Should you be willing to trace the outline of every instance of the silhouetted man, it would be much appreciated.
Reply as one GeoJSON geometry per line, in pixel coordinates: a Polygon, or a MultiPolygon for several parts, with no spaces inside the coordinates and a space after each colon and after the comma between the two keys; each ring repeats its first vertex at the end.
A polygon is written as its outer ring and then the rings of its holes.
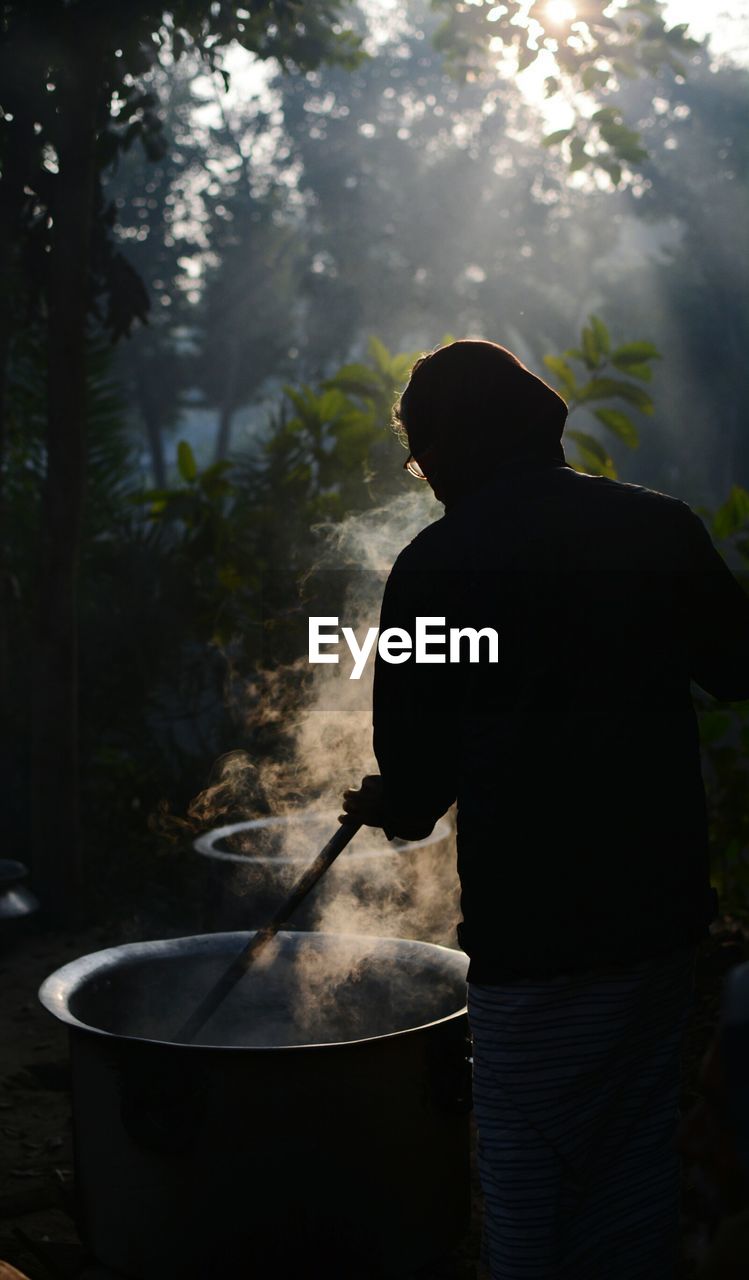
{"type": "Polygon", "coordinates": [[[749,601],[718,555],[700,521],[684,503],[647,489],[578,473],[566,464],[560,441],[568,409],[560,397],[505,349],[489,342],[460,340],[418,360],[396,410],[411,452],[407,467],[428,481],[446,511],[399,555],[385,589],[380,628],[399,627],[413,636],[416,617],[445,619],[445,626],[497,629],[500,661],[390,664],[377,657],[374,696],[374,746],[381,773],[346,795],[344,809],[393,836],[421,838],[456,799],[462,916],[458,937],[470,960],[468,980],[487,1258],[493,1280],[665,1280],[673,1272],[678,1222],[678,1173],[673,1141],[677,1115],[680,1043],[691,1000],[694,950],[716,912],[708,871],[706,812],[690,678],[721,699],[749,698],[749,601]]]}

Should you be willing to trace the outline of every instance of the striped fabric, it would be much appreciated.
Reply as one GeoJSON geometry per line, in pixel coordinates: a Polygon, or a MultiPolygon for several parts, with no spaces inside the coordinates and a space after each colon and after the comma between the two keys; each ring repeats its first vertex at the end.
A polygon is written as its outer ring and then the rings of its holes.
{"type": "Polygon", "coordinates": [[[678,1112],[681,1037],[692,1002],[694,951],[691,947],[672,956],[613,970],[493,986],[470,984],[468,1005],[474,1056],[474,1103],[479,1135],[479,1169],[485,1198],[484,1253],[493,1280],[668,1280],[673,1274],[678,1226],[678,1161],[673,1145],[678,1112]]]}

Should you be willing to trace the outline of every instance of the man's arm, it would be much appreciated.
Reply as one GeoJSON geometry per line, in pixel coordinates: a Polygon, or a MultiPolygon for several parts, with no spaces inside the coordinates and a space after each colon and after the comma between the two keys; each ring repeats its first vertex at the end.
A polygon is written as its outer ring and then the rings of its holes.
{"type": "MultiPolygon", "coordinates": [[[[389,838],[419,839],[428,836],[437,820],[455,800],[457,787],[456,764],[458,728],[457,723],[457,668],[444,664],[415,663],[413,656],[401,664],[388,663],[378,654],[375,665],[373,703],[373,743],[383,782],[383,826],[389,838]]],[[[448,574],[412,572],[396,564],[386,584],[380,617],[380,634],[392,627],[401,628],[414,637],[416,615],[424,617],[444,616],[450,612],[445,600],[448,574]]]]}
{"type": "Polygon", "coordinates": [[[749,598],[714,547],[702,521],[690,511],[688,531],[687,617],[690,675],[705,691],[722,700],[741,700],[749,698],[749,598]]]}
{"type": "MultiPolygon", "coordinates": [[[[369,825],[382,826],[389,838],[420,839],[429,835],[437,819],[452,805],[456,794],[457,714],[457,670],[445,664],[417,664],[412,656],[400,663],[389,663],[378,654],[375,666],[373,708],[374,748],[382,776],[364,778],[361,790],[345,792],[344,811],[369,825]]],[[[395,626],[414,638],[416,616],[441,616],[447,612],[444,602],[446,575],[404,571],[397,563],[386,584],[380,619],[380,634],[395,626]]]]}

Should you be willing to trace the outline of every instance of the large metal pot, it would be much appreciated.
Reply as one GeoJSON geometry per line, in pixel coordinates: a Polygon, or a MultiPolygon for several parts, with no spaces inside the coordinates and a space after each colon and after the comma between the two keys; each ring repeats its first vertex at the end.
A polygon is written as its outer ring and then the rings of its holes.
{"type": "MultiPolygon", "coordinates": [[[[455,941],[455,923],[459,916],[459,890],[452,830],[449,822],[441,818],[428,838],[415,842],[387,841],[382,833],[363,828],[294,916],[293,925],[301,929],[417,938],[447,945],[455,941]]],[[[205,928],[223,930],[260,927],[266,922],[336,827],[336,812],[309,811],[285,816],[274,816],[222,826],[200,836],[194,843],[209,872],[205,900],[205,928]]]]}
{"type": "Polygon", "coordinates": [[[81,1233],[97,1258],[118,1273],[141,1280],[203,1280],[218,1274],[238,1279],[261,1276],[396,1277],[435,1260],[455,1244],[466,1230],[469,1210],[465,977],[467,961],[462,952],[402,939],[282,933],[234,991],[197,1045],[174,1044],[169,1038],[248,937],[229,933],[120,946],[83,957],[50,975],[39,992],[43,1005],[70,1028],[77,1186],[81,1233]]]}

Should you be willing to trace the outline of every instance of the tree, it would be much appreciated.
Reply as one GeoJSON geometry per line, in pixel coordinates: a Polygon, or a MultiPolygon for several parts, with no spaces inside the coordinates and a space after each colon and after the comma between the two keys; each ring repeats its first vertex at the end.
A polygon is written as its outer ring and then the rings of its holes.
{"type": "Polygon", "coordinates": [[[217,452],[223,457],[228,448],[233,417],[286,356],[298,324],[298,273],[305,242],[299,219],[288,207],[288,189],[279,187],[263,162],[254,161],[269,127],[267,113],[252,99],[230,111],[225,104],[225,85],[218,74],[213,77],[214,95],[210,98],[206,78],[193,55],[176,66],[154,68],[147,83],[158,99],[164,142],[164,157],[149,162],[137,148],[130,148],[107,177],[106,194],[116,203],[117,219],[113,233],[147,287],[152,303],[147,330],[142,327],[118,347],[117,372],[126,382],[129,397],[146,432],[156,487],[167,484],[164,437],[176,424],[184,405],[196,406],[196,391],[201,393],[201,405],[217,409],[217,452]]]}
{"type": "Polygon", "coordinates": [[[183,258],[202,250],[202,225],[185,217],[185,194],[204,165],[205,142],[191,118],[195,102],[190,86],[201,65],[195,53],[168,67],[156,64],[142,84],[154,96],[161,125],[161,154],[149,156],[137,144],[122,150],[102,177],[104,200],[116,215],[110,235],[147,290],[150,303],[147,325],[139,325],[115,347],[115,372],[131,411],[132,426],[145,433],[154,483],[159,486],[166,484],[165,435],[176,425],[190,378],[185,335],[193,319],[184,284],[183,258]]]}
{"type": "Polygon", "coordinates": [[[584,169],[604,171],[616,187],[647,157],[638,130],[628,125],[616,98],[624,82],[642,75],[655,77],[664,69],[683,74],[685,60],[700,47],[688,34],[688,24],[666,25],[664,0],[629,0],[614,9],[609,0],[588,0],[578,16],[573,4],[550,4],[548,0],[509,0],[498,6],[491,0],[475,0],[457,4],[450,0],[433,0],[433,7],[446,15],[435,42],[445,51],[459,77],[476,78],[495,68],[497,52],[518,75],[529,69],[542,54],[551,68],[545,82],[547,97],[563,96],[572,116],[572,124],[545,137],[543,145],[562,148],[572,172],[584,169]]]}
{"type": "Polygon", "coordinates": [[[0,80],[2,84],[3,232],[7,240],[0,250],[0,267],[12,280],[16,262],[30,242],[34,250],[34,270],[41,281],[47,336],[48,423],[40,569],[38,579],[37,663],[33,687],[33,861],[36,880],[46,904],[61,907],[74,898],[79,877],[77,627],[76,588],[85,483],[86,318],[98,295],[107,298],[106,323],[115,336],[127,330],[134,317],[144,318],[148,303],[141,285],[107,234],[113,216],[102,201],[102,174],[120,150],[139,137],[151,156],[162,154],[153,96],[143,93],[138,82],[164,51],[175,59],[192,46],[212,65],[218,48],[234,39],[261,58],[276,57],[284,64],[311,68],[327,57],[352,65],[359,57],[357,41],[338,22],[345,0],[326,0],[301,14],[297,6],[265,0],[248,11],[228,4],[181,0],[169,7],[147,1],[113,7],[98,0],[20,0],[4,5],[0,28],[0,80]]]}
{"type": "MultiPolygon", "coordinates": [[[[693,67],[676,100],[639,101],[643,133],[650,157],[642,170],[647,183],[638,205],[639,217],[648,224],[671,230],[651,268],[647,289],[658,310],[658,328],[663,333],[665,358],[681,364],[667,408],[666,444],[670,454],[684,453],[692,484],[703,499],[720,500],[733,483],[749,484],[749,449],[744,410],[749,390],[746,350],[749,343],[749,257],[745,228],[749,222],[749,148],[744,124],[749,105],[745,70],[727,65],[715,67],[706,55],[693,67]]],[[[623,301],[631,313],[643,301],[642,282],[623,281],[623,301]]]]}
{"type": "MultiPolygon", "coordinates": [[[[279,149],[287,150],[304,203],[309,259],[304,295],[306,317],[298,364],[305,379],[321,376],[337,361],[363,349],[367,333],[376,332],[391,347],[431,346],[443,332],[480,333],[515,345],[528,361],[540,360],[545,350],[565,346],[588,312],[604,308],[613,320],[619,299],[608,283],[627,191],[612,192],[609,184],[569,184],[569,167],[559,147],[541,153],[534,141],[543,127],[536,109],[521,100],[516,83],[483,61],[481,75],[451,76],[432,41],[437,23],[421,5],[412,2],[392,36],[378,44],[377,55],[347,75],[329,67],[278,85],[286,128],[279,149]]],[[[658,92],[677,92],[667,68],[658,92]]],[[[623,328],[639,332],[642,319],[629,315],[623,328]]],[[[653,82],[638,85],[641,98],[652,96],[653,82]]]]}
{"type": "Polygon", "coordinates": [[[217,195],[205,197],[209,212],[208,255],[214,265],[208,267],[194,323],[194,336],[198,351],[194,379],[208,405],[218,405],[215,460],[225,459],[230,451],[232,425],[237,409],[249,402],[269,375],[288,367],[299,319],[298,293],[304,243],[299,221],[284,206],[281,194],[270,182],[263,188],[225,115],[220,129],[212,131],[216,146],[211,153],[224,151],[234,163],[217,195]]]}
{"type": "MultiPolygon", "coordinates": [[[[143,81],[158,59],[178,59],[191,48],[216,68],[219,51],[234,39],[257,56],[309,71],[327,60],[349,68],[360,62],[360,40],[339,24],[346,0],[324,0],[313,6],[266,0],[248,10],[216,0],[180,0],[167,8],[150,0],[114,7],[95,0],[16,0],[4,5],[0,29],[0,74],[9,88],[3,102],[0,156],[3,162],[0,267],[46,325],[48,421],[34,690],[34,861],[38,884],[48,902],[74,896],[78,853],[76,587],[85,485],[86,335],[89,316],[98,310],[103,326],[116,338],[147,315],[149,301],[142,282],[110,233],[119,215],[106,201],[102,178],[117,156],[138,138],[152,160],[165,152],[156,100],[143,81]]],[[[605,98],[614,83],[605,65],[608,58],[615,74],[626,74],[613,58],[625,53],[646,72],[671,64],[688,46],[684,35],[666,31],[658,0],[626,5],[624,16],[608,24],[602,0],[595,0],[589,20],[556,50],[560,83],[605,98]]],[[[476,73],[470,65],[479,43],[519,49],[523,66],[540,39],[552,53],[551,38],[538,5],[531,6],[533,22],[522,30],[509,21],[520,13],[515,0],[508,7],[438,1],[449,20],[439,42],[466,79],[476,73]]],[[[638,163],[641,153],[614,109],[606,103],[588,126],[580,116],[575,133],[553,141],[568,148],[571,168],[602,166],[616,183],[618,162],[638,163]]],[[[225,405],[226,435],[236,397],[231,395],[225,405]]],[[[9,325],[0,317],[0,358],[9,325]]]]}

